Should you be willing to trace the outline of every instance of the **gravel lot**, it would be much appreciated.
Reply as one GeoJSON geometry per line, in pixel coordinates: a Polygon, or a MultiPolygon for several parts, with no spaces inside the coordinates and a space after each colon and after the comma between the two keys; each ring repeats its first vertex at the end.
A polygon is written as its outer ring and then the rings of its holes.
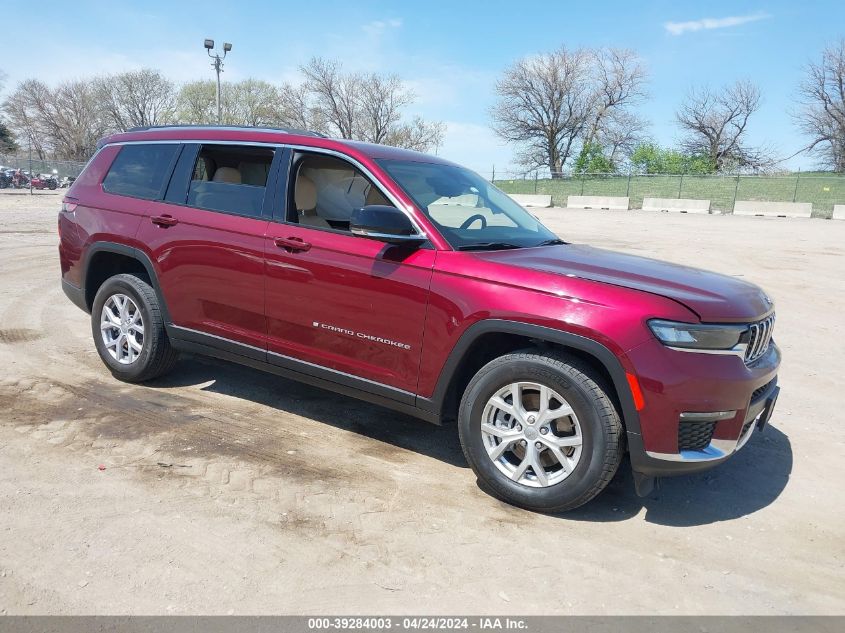
{"type": "Polygon", "coordinates": [[[779,304],[776,337],[784,352],[780,401],[771,424],[731,462],[705,475],[667,480],[647,500],[635,497],[629,472],[623,468],[607,491],[586,507],[564,516],[540,516],[505,506],[482,493],[462,457],[454,429],[434,427],[376,407],[222,362],[186,356],[168,379],[142,387],[113,381],[93,350],[87,316],[66,300],[59,287],[56,223],[60,195],[0,195],[0,614],[316,613],[721,614],[845,614],[845,506],[843,494],[845,336],[841,333],[845,303],[845,222],[548,209],[538,213],[566,239],[699,266],[746,277],[764,286],[779,304]]]}

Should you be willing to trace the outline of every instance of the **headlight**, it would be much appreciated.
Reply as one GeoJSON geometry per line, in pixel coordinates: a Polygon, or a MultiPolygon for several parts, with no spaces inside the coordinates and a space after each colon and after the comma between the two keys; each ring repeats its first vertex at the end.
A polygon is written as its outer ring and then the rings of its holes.
{"type": "Polygon", "coordinates": [[[655,336],[664,344],[670,347],[690,349],[713,350],[732,350],[739,342],[749,326],[741,324],[712,325],[708,324],[692,324],[660,320],[651,320],[647,323],[655,336]]]}

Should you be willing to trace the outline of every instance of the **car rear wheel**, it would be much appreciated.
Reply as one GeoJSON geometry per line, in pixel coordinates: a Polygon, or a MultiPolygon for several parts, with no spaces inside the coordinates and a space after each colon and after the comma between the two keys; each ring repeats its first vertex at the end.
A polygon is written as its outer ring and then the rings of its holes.
{"type": "Polygon", "coordinates": [[[624,434],[618,413],[600,376],[587,364],[575,357],[526,351],[502,356],[485,365],[471,380],[462,399],[459,415],[459,432],[465,456],[484,488],[508,503],[536,511],[551,512],[571,510],[591,500],[609,483],[617,469],[624,451],[624,434]]]}
{"type": "Polygon", "coordinates": [[[116,378],[129,382],[143,382],[162,376],[172,368],[179,355],[172,347],[166,333],[157,295],[146,279],[130,274],[120,274],[107,279],[97,292],[92,308],[92,332],[97,350],[102,360],[116,378]]]}

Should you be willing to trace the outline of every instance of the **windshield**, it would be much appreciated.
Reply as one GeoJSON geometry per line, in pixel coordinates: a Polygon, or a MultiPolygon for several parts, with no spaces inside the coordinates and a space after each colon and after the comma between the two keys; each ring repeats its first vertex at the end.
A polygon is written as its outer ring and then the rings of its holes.
{"type": "Polygon", "coordinates": [[[396,182],[431,219],[452,247],[460,249],[488,249],[529,247],[549,243],[559,243],[554,234],[504,193],[472,171],[457,166],[409,161],[383,159],[377,161],[396,182]]]}

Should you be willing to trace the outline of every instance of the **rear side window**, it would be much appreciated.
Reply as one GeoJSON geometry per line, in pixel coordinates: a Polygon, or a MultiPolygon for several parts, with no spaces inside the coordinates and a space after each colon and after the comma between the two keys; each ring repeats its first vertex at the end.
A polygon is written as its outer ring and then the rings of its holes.
{"type": "Polygon", "coordinates": [[[198,208],[255,217],[261,217],[267,181],[274,155],[274,149],[262,147],[226,145],[203,145],[200,150],[194,167],[188,192],[188,205],[198,208]]]}
{"type": "Polygon", "coordinates": [[[111,166],[103,182],[103,189],[109,193],[151,200],[158,199],[161,195],[169,175],[172,163],[179,148],[179,144],[132,144],[123,146],[111,166]]]}

